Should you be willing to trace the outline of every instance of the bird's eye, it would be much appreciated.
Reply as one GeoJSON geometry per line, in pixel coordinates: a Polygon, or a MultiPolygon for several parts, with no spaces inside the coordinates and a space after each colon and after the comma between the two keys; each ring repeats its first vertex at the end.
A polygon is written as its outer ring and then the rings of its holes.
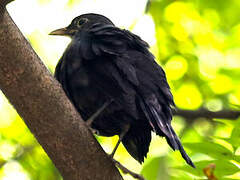
{"type": "Polygon", "coordinates": [[[88,21],[88,19],[86,18],[82,18],[78,20],[76,24],[77,24],[78,28],[79,27],[88,21]]]}

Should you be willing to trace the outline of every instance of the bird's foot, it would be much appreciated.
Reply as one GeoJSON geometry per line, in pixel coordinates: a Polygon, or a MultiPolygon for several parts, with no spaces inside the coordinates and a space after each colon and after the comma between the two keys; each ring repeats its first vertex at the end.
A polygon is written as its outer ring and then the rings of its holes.
{"type": "Polygon", "coordinates": [[[90,127],[88,127],[93,134],[97,134],[97,130],[94,129],[90,127]]]}
{"type": "MultiPolygon", "coordinates": [[[[130,170],[124,166],[118,161],[112,158],[111,158],[114,163],[116,167],[118,167],[124,174],[128,174],[132,176],[134,178],[140,180],[145,180],[145,178],[141,175],[134,172],[130,170]]],[[[111,155],[109,156],[111,157],[111,155]]]]}
{"type": "Polygon", "coordinates": [[[112,99],[108,101],[103,104],[88,120],[87,118],[86,124],[90,127],[94,120],[105,110],[108,106],[109,105],[114,101],[112,99]]]}
{"type": "Polygon", "coordinates": [[[85,124],[87,127],[92,133],[93,134],[99,135],[99,131],[91,127],[91,125],[90,125],[85,122],[85,124]]]}

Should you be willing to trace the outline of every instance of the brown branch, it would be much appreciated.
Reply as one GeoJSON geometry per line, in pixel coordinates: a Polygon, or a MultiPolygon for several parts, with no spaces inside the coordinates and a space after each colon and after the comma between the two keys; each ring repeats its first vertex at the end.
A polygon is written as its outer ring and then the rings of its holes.
{"type": "Polygon", "coordinates": [[[15,0],[0,0],[0,6],[4,8],[5,8],[6,5],[11,2],[15,0]]]}
{"type": "Polygon", "coordinates": [[[217,111],[216,112],[210,111],[206,109],[190,110],[184,110],[178,109],[173,112],[174,116],[175,115],[183,117],[186,119],[190,120],[194,120],[198,118],[215,119],[224,119],[235,120],[240,117],[240,111],[229,110],[225,110],[217,111]]]}
{"type": "MultiPolygon", "coordinates": [[[[52,76],[40,60],[28,42],[21,33],[13,22],[5,8],[0,8],[0,88],[15,108],[19,114],[24,120],[27,125],[58,169],[65,180],[77,180],[81,179],[86,180],[118,180],[123,179],[111,160],[104,152],[84,123],[78,113],[67,98],[60,85],[52,76]]],[[[3,7],[3,1],[0,0],[0,6],[3,7]]]]}

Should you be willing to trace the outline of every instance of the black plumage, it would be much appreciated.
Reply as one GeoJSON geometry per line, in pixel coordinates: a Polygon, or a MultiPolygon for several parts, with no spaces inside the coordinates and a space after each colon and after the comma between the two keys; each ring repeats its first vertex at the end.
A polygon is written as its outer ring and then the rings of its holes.
{"type": "Polygon", "coordinates": [[[173,98],[163,70],[155,61],[153,56],[148,49],[148,44],[139,37],[129,31],[118,28],[108,19],[102,15],[94,14],[85,14],[75,18],[69,26],[52,32],[51,35],[64,35],[71,36],[72,40],[65,51],[56,68],[55,75],[56,79],[61,83],[63,88],[67,95],[81,115],[85,121],[107,102],[111,102],[94,120],[91,125],[99,134],[105,136],[122,135],[122,142],[125,147],[132,157],[141,163],[147,155],[151,139],[151,131],[154,131],[157,135],[165,137],[168,143],[173,150],[180,150],[182,156],[188,164],[194,167],[193,163],[184,150],[178,138],[171,125],[172,116],[171,109],[174,104],[173,98]]]}

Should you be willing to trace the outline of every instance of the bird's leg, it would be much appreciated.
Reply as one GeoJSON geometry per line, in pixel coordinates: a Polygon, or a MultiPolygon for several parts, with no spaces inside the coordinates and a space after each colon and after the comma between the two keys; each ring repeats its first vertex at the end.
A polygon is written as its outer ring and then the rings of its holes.
{"type": "Polygon", "coordinates": [[[112,152],[110,155],[110,156],[113,160],[113,157],[115,153],[123,138],[128,131],[130,127],[130,125],[126,125],[128,126],[125,126],[122,132],[119,136],[119,139],[112,152]]]}
{"type": "Polygon", "coordinates": [[[145,180],[144,177],[139,174],[136,173],[123,166],[120,162],[114,159],[113,157],[120,143],[126,134],[129,130],[130,128],[130,124],[126,125],[123,129],[122,133],[119,135],[119,139],[113,150],[111,154],[109,155],[112,160],[116,166],[117,167],[122,170],[122,171],[124,174],[128,174],[132,176],[134,178],[140,180],[145,180]]]}
{"type": "Polygon", "coordinates": [[[119,135],[119,139],[112,152],[109,156],[113,159],[113,157],[117,149],[120,144],[121,140],[122,142],[122,137],[121,139],[119,135]]]}
{"type": "Polygon", "coordinates": [[[134,178],[140,180],[145,180],[145,178],[141,175],[134,172],[130,170],[121,164],[121,163],[114,159],[112,159],[112,160],[116,166],[120,169],[121,169],[124,174],[128,174],[132,176],[134,178]]]}
{"type": "Polygon", "coordinates": [[[144,177],[139,174],[136,173],[123,166],[122,164],[113,158],[114,155],[119,145],[123,138],[126,134],[128,131],[130,127],[130,125],[126,125],[128,126],[125,126],[122,132],[119,137],[119,139],[111,154],[109,155],[112,160],[116,166],[120,169],[121,169],[124,174],[128,174],[135,178],[136,179],[141,180],[145,180],[144,177]]]}
{"type": "Polygon", "coordinates": [[[90,128],[91,126],[91,125],[96,117],[97,117],[105,110],[107,106],[111,104],[113,100],[111,99],[110,101],[106,101],[93,115],[89,118],[87,119],[86,123],[90,128]]]}

